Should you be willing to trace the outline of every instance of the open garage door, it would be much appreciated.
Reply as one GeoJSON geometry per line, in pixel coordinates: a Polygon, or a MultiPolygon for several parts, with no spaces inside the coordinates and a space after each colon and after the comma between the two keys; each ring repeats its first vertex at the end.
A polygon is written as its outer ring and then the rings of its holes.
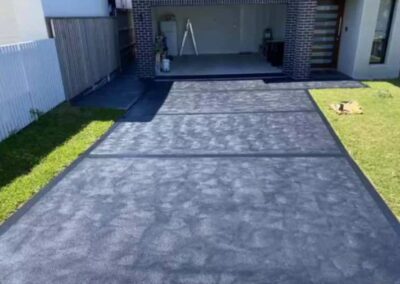
{"type": "Polygon", "coordinates": [[[286,5],[272,4],[265,5],[240,5],[157,7],[153,8],[153,26],[154,36],[165,35],[168,48],[168,54],[171,58],[171,65],[170,72],[165,73],[156,65],[156,76],[200,76],[239,75],[282,74],[281,64],[282,60],[273,61],[268,58],[268,47],[276,44],[281,50],[281,55],[283,59],[286,18],[286,5]],[[189,35],[181,57],[179,54],[188,18],[192,24],[199,55],[198,57],[189,35]],[[271,32],[270,42],[265,43],[265,29],[271,32]],[[170,28],[165,32],[164,26],[173,26],[173,33],[170,28]],[[169,48],[173,45],[177,48],[169,48]]]}

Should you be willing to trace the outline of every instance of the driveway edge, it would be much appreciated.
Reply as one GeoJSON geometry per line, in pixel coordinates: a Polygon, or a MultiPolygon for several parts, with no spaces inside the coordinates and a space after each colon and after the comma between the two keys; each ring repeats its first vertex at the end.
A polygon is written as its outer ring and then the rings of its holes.
{"type": "Polygon", "coordinates": [[[324,114],[321,110],[311,94],[309,90],[305,90],[320,117],[335,141],[340,150],[343,154],[343,156],[349,164],[354,171],[357,176],[379,208],[387,220],[399,237],[400,237],[400,224],[397,218],[388,206],[373,184],[372,183],[352,157],[336,133],[334,129],[324,114]]]}
{"type": "Polygon", "coordinates": [[[20,207],[8,218],[4,222],[0,224],[0,237],[5,233],[22,217],[43,197],[49,192],[67,175],[74,169],[78,166],[80,162],[89,157],[90,153],[110,135],[121,122],[123,118],[125,118],[127,110],[107,131],[76,159],[56,176],[45,186],[35,194],[26,202],[20,207]]]}

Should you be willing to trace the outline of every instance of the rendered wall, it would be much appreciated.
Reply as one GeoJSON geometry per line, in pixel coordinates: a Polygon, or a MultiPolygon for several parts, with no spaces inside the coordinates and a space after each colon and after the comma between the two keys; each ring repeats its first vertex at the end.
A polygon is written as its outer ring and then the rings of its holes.
{"type": "Polygon", "coordinates": [[[19,35],[16,18],[15,16],[13,2],[11,1],[0,1],[0,45],[2,44],[13,43],[18,41],[19,39],[19,35]]]}
{"type": "Polygon", "coordinates": [[[43,4],[44,13],[46,17],[91,17],[108,16],[109,12],[108,1],[106,0],[42,0],[43,4]]]}
{"type": "Polygon", "coordinates": [[[46,39],[48,36],[42,7],[41,0],[0,0],[0,44],[12,44],[12,43],[46,39]]]}
{"type": "Polygon", "coordinates": [[[384,64],[369,64],[373,41],[377,20],[380,2],[376,0],[347,0],[346,3],[339,58],[338,70],[356,79],[375,79],[398,78],[400,71],[400,6],[398,1],[395,12],[387,52],[386,60],[384,64]]]}
{"type": "Polygon", "coordinates": [[[357,51],[358,36],[359,34],[362,15],[363,10],[359,0],[347,0],[346,2],[343,22],[341,40],[341,44],[339,52],[338,65],[338,70],[347,75],[353,76],[354,72],[355,64],[355,59],[357,51]]]}

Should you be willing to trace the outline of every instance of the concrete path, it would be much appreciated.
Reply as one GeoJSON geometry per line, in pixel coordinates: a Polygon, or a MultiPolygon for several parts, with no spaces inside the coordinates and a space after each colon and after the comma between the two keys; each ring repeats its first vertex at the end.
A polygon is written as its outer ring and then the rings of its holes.
{"type": "Polygon", "coordinates": [[[195,82],[175,83],[172,88],[166,83],[157,84],[126,116],[101,143],[70,169],[37,200],[0,229],[0,283],[240,283],[363,283],[400,283],[400,250],[399,225],[333,137],[305,90],[314,87],[360,87],[357,82],[294,83],[265,85],[262,81],[232,82],[195,82]]]}
{"type": "Polygon", "coordinates": [[[108,83],[96,90],[89,93],[80,95],[71,100],[71,104],[75,106],[84,107],[110,108],[113,109],[128,110],[131,106],[135,104],[147,88],[147,83],[141,80],[137,77],[135,65],[132,65],[119,74],[108,83]]]}

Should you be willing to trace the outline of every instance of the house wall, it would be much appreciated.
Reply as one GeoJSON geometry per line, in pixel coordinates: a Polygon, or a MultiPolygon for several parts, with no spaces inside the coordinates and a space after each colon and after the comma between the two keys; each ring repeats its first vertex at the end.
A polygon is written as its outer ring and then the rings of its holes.
{"type": "Polygon", "coordinates": [[[10,44],[18,42],[32,41],[47,38],[48,36],[42,7],[41,0],[9,0],[5,1],[0,1],[0,44],[10,44]]]}
{"type": "Polygon", "coordinates": [[[358,36],[360,31],[360,25],[363,11],[362,6],[360,0],[347,0],[346,2],[343,21],[341,40],[338,62],[338,70],[350,76],[353,76],[355,65],[355,59],[357,51],[358,36]]]}
{"type": "Polygon", "coordinates": [[[400,71],[400,6],[398,1],[397,3],[393,20],[386,60],[385,64],[369,64],[370,57],[379,9],[379,1],[373,0],[346,0],[345,13],[342,30],[342,36],[339,57],[338,70],[356,79],[377,79],[398,78],[400,71]]]}
{"type": "Polygon", "coordinates": [[[42,0],[44,13],[46,17],[95,17],[108,16],[109,12],[108,1],[106,0],[42,0]]]}
{"type": "Polygon", "coordinates": [[[19,35],[17,23],[16,18],[14,12],[14,8],[13,1],[0,1],[0,45],[2,44],[13,43],[18,41],[19,39],[19,35]]]}
{"type": "MultiPolygon", "coordinates": [[[[153,11],[153,39],[158,31],[158,23],[163,16],[172,14],[176,17],[178,33],[178,46],[180,46],[182,41],[185,30],[186,21],[189,17],[192,22],[197,43],[200,54],[233,54],[241,52],[257,52],[262,41],[263,32],[265,28],[272,28],[275,38],[283,40],[285,35],[286,5],[243,5],[221,6],[193,7],[156,7],[153,11]]],[[[194,50],[189,38],[183,54],[194,54],[194,50]]]]}

